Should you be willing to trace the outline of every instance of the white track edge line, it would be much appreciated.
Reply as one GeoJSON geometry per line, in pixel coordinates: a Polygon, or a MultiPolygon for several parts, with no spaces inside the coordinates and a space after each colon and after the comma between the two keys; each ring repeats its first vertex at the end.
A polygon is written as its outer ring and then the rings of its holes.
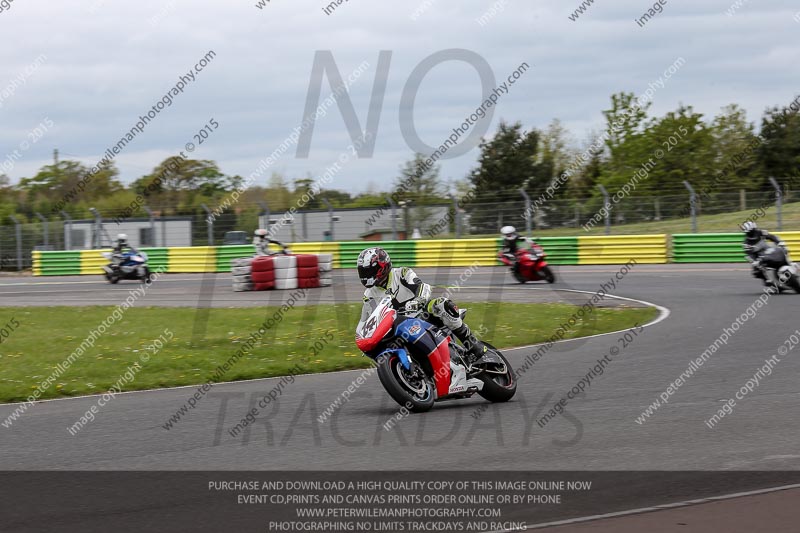
{"type": "MultiPolygon", "coordinates": [[[[659,317],[641,327],[647,327],[655,325],[664,320],[670,315],[670,309],[647,301],[607,294],[603,298],[613,298],[641,303],[656,308],[659,312],[659,317]]],[[[205,383],[188,385],[118,392],[114,395],[123,395],[195,388],[200,387],[205,383]]],[[[38,400],[33,405],[42,403],[84,399],[105,395],[108,391],[95,394],[38,400]]],[[[618,330],[602,333],[556,341],[555,344],[599,337],[619,333],[626,330],[618,330]]],[[[274,379],[279,379],[286,376],[273,376],[269,377],[213,383],[212,387],[218,385],[244,383],[274,379]]],[[[293,377],[312,376],[319,376],[333,374],[355,372],[364,372],[364,368],[330,372],[297,374],[293,377]]],[[[516,347],[503,348],[504,351],[519,350],[539,346],[546,343],[534,344],[516,347]]],[[[564,291],[591,294],[596,294],[596,292],[568,289],[552,289],[556,291],[564,291]]],[[[0,408],[8,406],[27,404],[27,401],[0,404],[0,408]]]]}
{"type": "MultiPolygon", "coordinates": [[[[794,489],[800,489],[800,484],[786,485],[736,493],[690,500],[686,500],[678,502],[603,514],[529,525],[526,525],[527,529],[537,529],[582,523],[610,518],[634,515],[692,506],[743,497],[752,496],[794,489]]],[[[497,530],[486,533],[506,533],[513,530],[497,530]]]]}

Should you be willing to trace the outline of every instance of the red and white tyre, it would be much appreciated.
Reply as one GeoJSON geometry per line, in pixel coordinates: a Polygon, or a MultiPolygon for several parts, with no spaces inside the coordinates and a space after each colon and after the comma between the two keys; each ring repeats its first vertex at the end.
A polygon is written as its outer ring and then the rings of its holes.
{"type": "Polygon", "coordinates": [[[254,283],[271,283],[275,281],[275,271],[271,271],[267,272],[254,272],[251,274],[251,278],[254,283]]]}
{"type": "Polygon", "coordinates": [[[290,279],[276,279],[274,283],[276,289],[285,290],[289,290],[298,288],[298,278],[292,278],[290,279]]]}

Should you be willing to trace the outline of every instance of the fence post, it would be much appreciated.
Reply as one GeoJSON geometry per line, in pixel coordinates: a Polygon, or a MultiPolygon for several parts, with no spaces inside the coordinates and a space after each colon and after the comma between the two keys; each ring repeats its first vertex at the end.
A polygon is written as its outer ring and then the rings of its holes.
{"type": "Polygon", "coordinates": [[[18,219],[13,215],[9,215],[9,218],[15,223],[15,227],[17,266],[18,271],[23,271],[22,258],[22,244],[21,225],[18,219]]]}
{"type": "Polygon", "coordinates": [[[597,187],[601,192],[603,196],[604,200],[605,214],[604,218],[605,220],[605,234],[608,235],[610,234],[610,203],[608,191],[606,189],[602,184],[598,184],[597,187]]]}
{"type": "Polygon", "coordinates": [[[776,194],[776,204],[777,226],[778,231],[782,230],[782,201],[783,195],[780,186],[777,181],[774,177],[769,177],[769,181],[773,186],[775,190],[776,194]]]}
{"type": "Polygon", "coordinates": [[[43,245],[48,248],[49,245],[49,228],[48,219],[38,212],[34,212],[35,216],[41,220],[43,227],[43,245]]]}
{"type": "Polygon", "coordinates": [[[151,209],[147,206],[142,206],[142,209],[148,214],[149,218],[151,233],[151,238],[152,244],[150,245],[156,247],[156,233],[154,215],[151,209]]]}
{"type": "Polygon", "coordinates": [[[92,248],[95,249],[103,247],[101,241],[102,218],[98,210],[92,207],[88,209],[95,219],[95,227],[93,232],[92,241],[92,248]]]}
{"type": "Polygon", "coordinates": [[[660,204],[660,198],[656,197],[654,201],[655,217],[654,217],[656,221],[660,221],[661,219],[660,204]]]}
{"type": "Polygon", "coordinates": [[[456,239],[461,237],[461,225],[459,209],[458,204],[458,200],[454,194],[449,194],[450,199],[452,200],[454,213],[454,230],[456,239]]]}
{"type": "Polygon", "coordinates": [[[531,200],[529,196],[523,188],[518,188],[519,191],[523,197],[525,201],[525,214],[526,234],[531,236],[532,232],[532,215],[531,200]]]}
{"type": "Polygon", "coordinates": [[[695,191],[690,183],[686,179],[682,182],[690,194],[690,211],[691,221],[692,233],[697,233],[697,211],[696,207],[697,203],[697,199],[695,191]]]}
{"type": "Polygon", "coordinates": [[[391,206],[391,222],[392,236],[392,240],[398,240],[397,229],[397,205],[389,195],[386,198],[387,203],[391,206]]]}
{"type": "MultiPolygon", "coordinates": [[[[270,209],[268,205],[265,201],[257,201],[258,205],[260,206],[262,210],[259,214],[259,218],[258,223],[259,228],[267,229],[269,233],[270,225],[270,220],[271,214],[270,209]]],[[[304,238],[308,238],[307,237],[304,230],[304,238]]]]}
{"type": "Polygon", "coordinates": [[[62,210],[60,213],[65,222],[64,229],[64,246],[65,250],[70,250],[72,247],[71,239],[72,225],[72,220],[68,213],[62,210]]]}
{"type": "Polygon", "coordinates": [[[328,207],[329,217],[329,224],[330,240],[335,241],[334,225],[335,219],[334,213],[332,205],[326,197],[320,197],[321,201],[328,207]]]}
{"type": "Polygon", "coordinates": [[[201,206],[206,212],[208,216],[206,217],[207,227],[208,242],[208,246],[214,246],[213,232],[213,228],[214,222],[212,216],[212,211],[208,208],[206,204],[202,203],[201,206]]]}
{"type": "Polygon", "coordinates": [[[743,211],[747,210],[746,191],[745,189],[740,189],[740,210],[743,211]]]}

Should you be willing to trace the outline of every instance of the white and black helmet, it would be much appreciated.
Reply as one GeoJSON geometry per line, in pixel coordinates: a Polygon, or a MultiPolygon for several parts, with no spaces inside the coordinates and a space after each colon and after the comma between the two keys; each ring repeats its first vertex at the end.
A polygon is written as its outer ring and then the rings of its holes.
{"type": "Polygon", "coordinates": [[[758,227],[756,223],[752,221],[746,221],[741,227],[742,231],[746,233],[747,237],[753,238],[753,237],[757,236],[758,232],[758,227]]]}
{"type": "Polygon", "coordinates": [[[500,232],[504,239],[509,240],[515,240],[517,237],[517,235],[515,227],[509,225],[501,228],[500,232]]]}
{"type": "Polygon", "coordinates": [[[364,249],[359,255],[357,261],[358,274],[362,285],[368,288],[375,286],[385,287],[392,267],[392,262],[387,252],[383,249],[379,247],[364,249]]]}

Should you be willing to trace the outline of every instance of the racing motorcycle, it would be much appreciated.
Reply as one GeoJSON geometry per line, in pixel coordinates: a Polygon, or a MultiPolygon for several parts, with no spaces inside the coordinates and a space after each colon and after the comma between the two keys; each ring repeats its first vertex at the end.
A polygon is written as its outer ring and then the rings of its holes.
{"type": "Polygon", "coordinates": [[[766,242],[762,242],[749,248],[750,245],[744,244],[745,250],[757,253],[757,262],[754,266],[760,271],[766,285],[774,287],[780,292],[786,290],[793,289],[796,293],[800,293],[800,277],[797,264],[790,261],[788,254],[783,248],[775,246],[769,246],[766,242]]]}
{"type": "MultiPolygon", "coordinates": [[[[424,312],[418,310],[410,311],[393,308],[391,297],[385,297],[378,302],[368,318],[356,331],[356,344],[361,351],[376,362],[378,376],[384,388],[398,404],[413,412],[424,412],[430,410],[436,401],[469,398],[476,393],[491,402],[504,402],[510,400],[516,392],[516,381],[512,367],[500,351],[485,342],[487,350],[480,359],[469,365],[465,348],[455,342],[454,337],[448,328],[436,326],[422,319],[424,312]]],[[[459,309],[462,318],[467,312],[459,309]]]]}
{"type": "Polygon", "coordinates": [[[143,252],[136,252],[128,251],[123,253],[101,252],[101,255],[109,261],[109,264],[102,267],[105,273],[105,277],[111,284],[115,284],[121,279],[131,279],[146,282],[151,279],[151,273],[147,264],[147,255],[143,252]]]}
{"type": "Polygon", "coordinates": [[[555,276],[545,259],[547,255],[539,244],[533,243],[530,249],[523,249],[517,250],[515,255],[516,261],[512,260],[509,256],[501,251],[498,255],[499,259],[506,265],[511,267],[511,272],[515,279],[520,283],[543,280],[549,283],[555,283],[555,276]]]}

